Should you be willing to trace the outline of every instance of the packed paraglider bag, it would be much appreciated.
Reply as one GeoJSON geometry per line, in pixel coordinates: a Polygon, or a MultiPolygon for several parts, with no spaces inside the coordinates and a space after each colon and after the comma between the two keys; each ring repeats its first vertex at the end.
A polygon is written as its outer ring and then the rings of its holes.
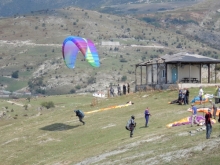
{"type": "Polygon", "coordinates": [[[131,121],[132,120],[128,120],[128,121],[125,127],[126,129],[126,130],[130,131],[131,121]]]}

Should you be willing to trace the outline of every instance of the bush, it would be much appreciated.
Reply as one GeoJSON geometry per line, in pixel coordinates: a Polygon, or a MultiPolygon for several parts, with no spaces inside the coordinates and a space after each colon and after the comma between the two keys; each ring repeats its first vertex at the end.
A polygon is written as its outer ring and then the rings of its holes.
{"type": "Polygon", "coordinates": [[[122,76],[121,81],[126,81],[127,80],[127,76],[122,76]]]}
{"type": "Polygon", "coordinates": [[[20,71],[16,71],[12,73],[11,77],[14,78],[18,78],[19,77],[18,72],[20,71]]]}
{"type": "Polygon", "coordinates": [[[71,89],[70,92],[72,94],[76,92],[75,89],[71,89]]]}
{"type": "Polygon", "coordinates": [[[119,60],[121,61],[119,62],[127,62],[127,60],[123,58],[119,60]]]}
{"type": "Polygon", "coordinates": [[[79,90],[80,88],[81,90],[81,86],[80,85],[76,85],[75,88],[79,90]]]}
{"type": "Polygon", "coordinates": [[[40,105],[47,108],[47,109],[55,107],[53,102],[51,101],[47,102],[40,103],[42,104],[40,105]]]}
{"type": "Polygon", "coordinates": [[[93,77],[89,77],[87,83],[87,84],[91,84],[96,83],[96,78],[92,76],[93,77]]]}

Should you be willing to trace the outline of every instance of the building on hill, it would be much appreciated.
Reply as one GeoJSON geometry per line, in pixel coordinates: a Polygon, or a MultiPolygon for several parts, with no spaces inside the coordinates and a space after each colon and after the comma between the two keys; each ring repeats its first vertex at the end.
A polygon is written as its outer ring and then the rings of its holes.
{"type": "Polygon", "coordinates": [[[120,46],[120,43],[119,42],[107,41],[102,41],[101,44],[103,46],[120,46]]]}
{"type": "Polygon", "coordinates": [[[135,65],[135,90],[144,89],[144,91],[147,87],[165,89],[172,85],[177,84],[177,85],[181,84],[183,88],[184,87],[193,87],[201,86],[201,84],[207,84],[211,85],[211,83],[215,84],[217,79],[216,64],[220,64],[220,60],[195,54],[190,54],[183,52],[171,55],[167,54],[159,58],[151,59],[145,62],[140,63],[135,65]]]}

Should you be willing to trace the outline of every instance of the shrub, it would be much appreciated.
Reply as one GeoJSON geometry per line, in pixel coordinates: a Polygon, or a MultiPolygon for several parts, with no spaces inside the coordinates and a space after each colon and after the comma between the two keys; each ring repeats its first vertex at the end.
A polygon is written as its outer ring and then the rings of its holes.
{"type": "Polygon", "coordinates": [[[81,86],[80,85],[76,85],[75,88],[79,90],[80,88],[81,90],[81,86]]]}
{"type": "Polygon", "coordinates": [[[11,77],[14,78],[18,78],[19,77],[18,72],[20,71],[16,71],[12,73],[11,77]]]}
{"type": "Polygon", "coordinates": [[[87,84],[91,84],[96,83],[96,78],[92,76],[93,77],[89,77],[87,83],[87,84]]]}
{"type": "Polygon", "coordinates": [[[126,81],[127,80],[127,76],[122,76],[121,81],[126,81]]]}
{"type": "Polygon", "coordinates": [[[70,92],[72,94],[76,92],[75,89],[71,89],[70,92]]]}
{"type": "Polygon", "coordinates": [[[47,102],[43,102],[42,101],[41,106],[48,108],[47,109],[55,107],[53,102],[51,101],[47,102]]]}

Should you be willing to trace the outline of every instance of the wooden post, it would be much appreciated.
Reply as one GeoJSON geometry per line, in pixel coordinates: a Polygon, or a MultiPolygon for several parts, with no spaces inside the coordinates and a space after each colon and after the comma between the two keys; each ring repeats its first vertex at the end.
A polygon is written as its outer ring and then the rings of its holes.
{"type": "Polygon", "coordinates": [[[216,70],[216,64],[213,65],[215,65],[214,69],[215,67],[215,84],[216,82],[216,73],[217,75],[216,70]]]}
{"type": "Polygon", "coordinates": [[[191,80],[191,63],[189,63],[189,80],[191,80]]]}
{"type": "Polygon", "coordinates": [[[158,83],[158,62],[157,65],[157,76],[156,74],[157,80],[157,85],[158,83]]]}
{"type": "Polygon", "coordinates": [[[136,74],[137,68],[138,66],[136,64],[135,69],[135,91],[137,91],[137,78],[136,74]]]}
{"type": "Polygon", "coordinates": [[[148,83],[148,72],[147,74],[148,70],[147,65],[146,63],[146,86],[148,83]]]}
{"type": "Polygon", "coordinates": [[[142,64],[140,68],[141,70],[141,86],[142,84],[142,64]]]}
{"type": "Polygon", "coordinates": [[[167,62],[165,65],[165,79],[167,85],[167,62]]]}
{"type": "Polygon", "coordinates": [[[200,74],[199,72],[200,78],[200,83],[202,83],[202,79],[201,72],[202,64],[200,62],[200,74]]]}
{"type": "Polygon", "coordinates": [[[151,76],[152,80],[151,83],[153,86],[153,64],[151,64],[151,76]]]}
{"type": "Polygon", "coordinates": [[[208,83],[210,83],[210,64],[208,64],[208,83]]]}

